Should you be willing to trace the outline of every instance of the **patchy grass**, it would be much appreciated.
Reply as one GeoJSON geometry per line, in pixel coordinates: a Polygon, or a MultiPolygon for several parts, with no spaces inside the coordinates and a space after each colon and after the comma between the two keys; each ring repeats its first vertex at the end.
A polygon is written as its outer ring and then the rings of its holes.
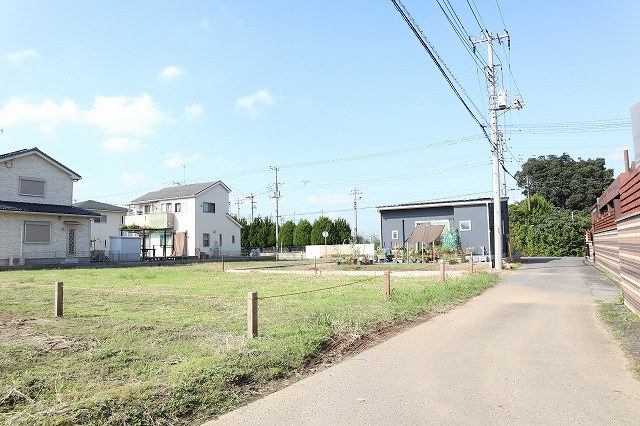
{"type": "Polygon", "coordinates": [[[290,376],[330,339],[344,334],[362,334],[380,325],[413,318],[423,311],[438,312],[478,294],[498,280],[498,275],[483,272],[439,284],[436,278],[392,278],[392,299],[385,301],[382,292],[382,278],[345,277],[325,275],[228,274],[212,269],[211,265],[196,264],[187,266],[23,271],[0,272],[0,423],[21,424],[167,424],[196,423],[229,410],[276,382],[290,376]],[[319,292],[259,300],[259,338],[246,340],[246,297],[248,291],[257,291],[260,297],[323,288],[352,282],[357,284],[319,292]],[[53,318],[53,284],[64,280],[64,318],[53,318]]]}
{"type": "Polygon", "coordinates": [[[607,324],[616,338],[622,342],[623,347],[632,359],[633,368],[637,378],[640,379],[640,317],[631,311],[625,306],[622,293],[620,293],[618,301],[609,303],[601,303],[599,309],[600,316],[605,324],[607,324]]]}

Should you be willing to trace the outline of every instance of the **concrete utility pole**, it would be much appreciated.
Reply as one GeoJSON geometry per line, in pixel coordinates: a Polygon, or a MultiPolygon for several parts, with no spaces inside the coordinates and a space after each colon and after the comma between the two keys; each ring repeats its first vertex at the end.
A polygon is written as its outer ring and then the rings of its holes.
{"type": "Polygon", "coordinates": [[[356,188],[354,188],[351,192],[351,193],[354,197],[354,203],[353,201],[354,209],[354,243],[357,243],[358,232],[357,231],[357,201],[362,198],[359,196],[363,193],[356,188]]]}
{"type": "MultiPolygon", "coordinates": [[[[276,240],[276,248],[278,244],[279,226],[279,200],[281,197],[279,190],[278,174],[279,168],[277,167],[271,167],[271,170],[275,170],[275,187],[274,192],[272,196],[276,201],[276,215],[275,222],[276,228],[275,226],[276,240]]],[[[276,258],[277,260],[277,255],[276,258]]]]}
{"type": "Polygon", "coordinates": [[[488,83],[489,107],[491,127],[493,190],[494,245],[494,266],[496,270],[502,269],[502,249],[503,249],[501,204],[500,163],[501,143],[498,132],[497,115],[498,110],[518,109],[522,108],[522,104],[520,100],[515,99],[513,104],[508,106],[506,100],[506,91],[501,91],[500,95],[500,99],[497,99],[496,92],[496,77],[495,68],[500,64],[494,66],[493,40],[500,42],[501,39],[507,39],[510,48],[510,40],[508,32],[502,35],[493,35],[486,29],[484,37],[480,39],[472,39],[471,41],[474,46],[479,43],[487,43],[488,54],[487,79],[488,83]]]}
{"type": "Polygon", "coordinates": [[[249,199],[250,199],[251,205],[251,211],[250,220],[250,224],[253,223],[254,219],[254,213],[256,201],[254,201],[255,197],[254,194],[249,194],[251,195],[244,198],[249,199]]]}
{"type": "Polygon", "coordinates": [[[238,198],[235,202],[237,205],[237,215],[238,221],[240,218],[240,206],[242,202],[242,199],[238,198]]]}

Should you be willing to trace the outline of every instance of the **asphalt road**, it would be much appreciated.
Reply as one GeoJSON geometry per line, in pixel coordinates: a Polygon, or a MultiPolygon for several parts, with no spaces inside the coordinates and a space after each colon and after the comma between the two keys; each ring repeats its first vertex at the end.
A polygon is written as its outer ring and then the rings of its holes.
{"type": "Polygon", "coordinates": [[[350,359],[219,418],[216,423],[238,425],[310,424],[325,425],[368,424],[594,424],[640,425],[640,382],[634,378],[623,352],[597,318],[596,300],[615,298],[615,290],[594,267],[584,264],[582,259],[537,259],[510,275],[499,285],[456,309],[436,317],[350,359]]]}

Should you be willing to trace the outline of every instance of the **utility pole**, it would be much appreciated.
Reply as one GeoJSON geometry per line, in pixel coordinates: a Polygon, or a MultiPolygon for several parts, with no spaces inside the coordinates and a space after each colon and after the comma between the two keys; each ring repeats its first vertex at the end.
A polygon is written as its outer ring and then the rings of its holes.
{"type": "Polygon", "coordinates": [[[526,178],[527,197],[528,206],[528,210],[530,213],[531,209],[530,196],[531,176],[527,175],[526,178]]]}
{"type": "Polygon", "coordinates": [[[237,218],[239,221],[240,217],[240,206],[242,202],[242,199],[238,198],[235,202],[237,205],[237,218]]]}
{"type": "MultiPolygon", "coordinates": [[[[279,200],[281,197],[279,190],[278,174],[279,168],[277,167],[271,167],[271,170],[275,170],[275,188],[273,193],[272,198],[275,198],[276,204],[276,216],[275,221],[276,227],[275,226],[276,245],[276,249],[278,244],[279,228],[279,200]]],[[[277,248],[275,252],[277,253],[277,248]]],[[[277,260],[277,254],[276,258],[277,260]]]]}
{"type": "Polygon", "coordinates": [[[487,43],[488,54],[487,79],[488,83],[489,107],[491,127],[492,162],[493,184],[493,207],[494,229],[494,267],[497,271],[502,269],[502,250],[503,246],[502,229],[501,196],[500,173],[500,157],[501,145],[498,133],[497,110],[519,109],[523,107],[520,100],[515,99],[513,104],[508,107],[506,99],[506,91],[501,90],[499,100],[496,95],[496,77],[495,68],[501,64],[494,65],[493,40],[500,42],[501,39],[507,39],[509,48],[510,48],[510,40],[508,32],[502,35],[492,35],[487,29],[482,39],[472,39],[471,41],[475,50],[475,45],[481,43],[487,43]]]}
{"type": "Polygon", "coordinates": [[[253,223],[254,219],[254,213],[256,201],[254,201],[255,197],[254,194],[249,194],[251,195],[244,198],[249,199],[250,199],[251,205],[251,211],[250,220],[251,218],[250,224],[253,223]]]}
{"type": "MultiPolygon", "coordinates": [[[[498,134],[500,153],[500,164],[505,165],[504,148],[504,140],[502,131],[498,130],[498,134]]],[[[502,169],[502,183],[503,197],[507,197],[508,195],[507,190],[506,175],[506,171],[504,166],[502,169]]]]}
{"type": "Polygon", "coordinates": [[[357,243],[358,232],[357,229],[357,201],[362,198],[359,196],[363,193],[356,188],[354,188],[351,192],[351,193],[354,197],[354,203],[353,201],[354,211],[354,243],[358,244],[357,243]]]}

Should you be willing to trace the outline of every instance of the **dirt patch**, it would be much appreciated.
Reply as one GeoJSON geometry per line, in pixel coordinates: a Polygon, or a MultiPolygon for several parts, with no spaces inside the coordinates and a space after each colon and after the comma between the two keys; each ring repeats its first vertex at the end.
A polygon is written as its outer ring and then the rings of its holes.
{"type": "Polygon", "coordinates": [[[415,318],[410,320],[405,320],[394,323],[381,325],[361,335],[351,334],[337,336],[333,336],[323,344],[316,354],[307,358],[304,363],[295,374],[299,377],[304,377],[332,366],[344,360],[352,357],[409,329],[429,320],[441,312],[425,312],[415,318]]]}
{"type": "Polygon", "coordinates": [[[37,330],[38,326],[46,323],[47,320],[22,318],[17,318],[8,320],[4,319],[0,319],[0,345],[5,346],[28,346],[33,347],[36,351],[31,355],[40,355],[52,352],[57,352],[61,354],[75,353],[87,351],[91,346],[97,344],[94,340],[83,337],[67,336],[54,336],[41,332],[37,330]]]}

